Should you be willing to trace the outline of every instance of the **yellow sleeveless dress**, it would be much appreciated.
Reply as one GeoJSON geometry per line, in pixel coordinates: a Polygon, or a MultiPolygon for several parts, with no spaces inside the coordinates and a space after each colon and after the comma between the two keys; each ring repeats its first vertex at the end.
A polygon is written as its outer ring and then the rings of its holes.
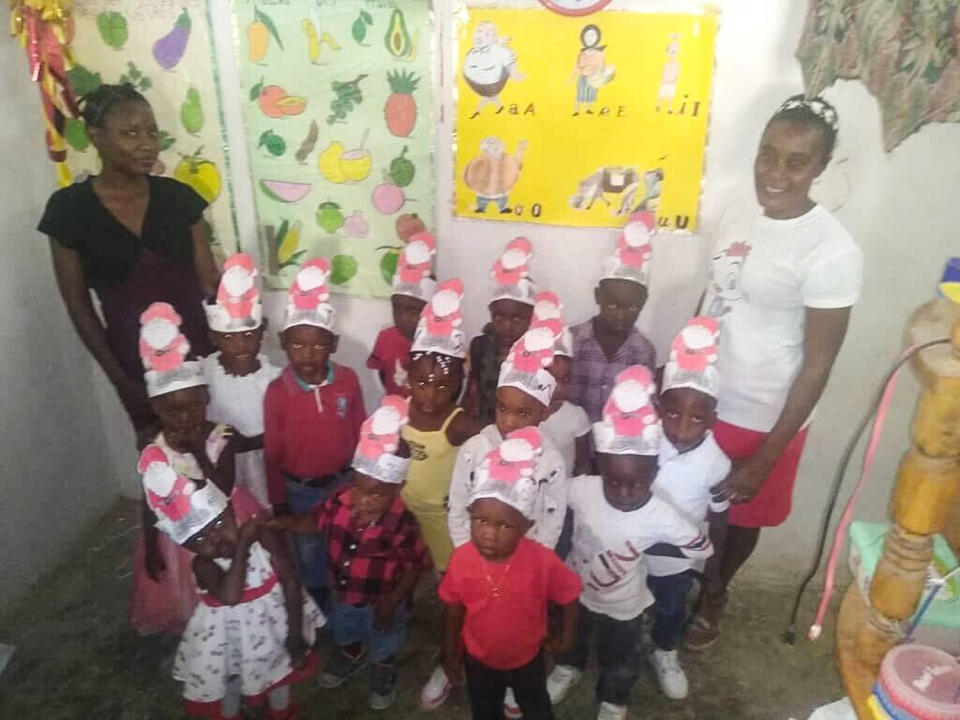
{"type": "Polygon", "coordinates": [[[453,548],[447,524],[447,503],[451,479],[459,448],[450,444],[446,432],[451,423],[463,410],[457,406],[446,419],[439,430],[424,432],[407,425],[402,428],[401,434],[410,447],[412,459],[407,475],[402,497],[407,507],[416,517],[436,569],[441,572],[445,571],[453,548]]]}

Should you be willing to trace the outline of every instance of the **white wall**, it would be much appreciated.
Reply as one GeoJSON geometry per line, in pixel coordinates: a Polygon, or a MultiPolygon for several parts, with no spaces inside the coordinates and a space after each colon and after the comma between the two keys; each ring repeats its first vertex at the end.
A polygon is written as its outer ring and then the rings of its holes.
{"type": "Polygon", "coordinates": [[[0,220],[4,259],[0,266],[0,545],[3,555],[3,581],[0,585],[0,613],[58,558],[82,527],[99,518],[118,491],[116,478],[110,471],[98,403],[91,385],[91,360],[78,342],[55,289],[47,244],[34,230],[52,188],[52,173],[43,146],[36,86],[29,82],[25,53],[5,32],[0,38],[0,95],[3,99],[4,121],[0,126],[0,220]]]}
{"type": "MultiPolygon", "coordinates": [[[[841,129],[837,160],[818,185],[817,194],[836,213],[865,249],[866,278],[863,296],[809,441],[795,498],[796,510],[786,525],[766,534],[755,562],[760,566],[807,557],[833,468],[851,428],[885,368],[898,351],[902,327],[911,309],[931,296],[945,257],[958,251],[955,228],[960,224],[960,208],[955,199],[960,173],[960,126],[928,126],[890,154],[884,154],[880,140],[880,121],[875,102],[859,83],[846,81],[825,93],[840,111],[841,129]]],[[[721,19],[704,192],[704,205],[716,205],[731,185],[750,181],[754,151],[766,119],[782,100],[801,89],[801,74],[793,55],[802,27],[807,0],[719,0],[721,19]]],[[[593,275],[583,269],[596,265],[598,250],[612,242],[610,231],[557,228],[453,219],[451,215],[452,127],[451,61],[446,61],[443,100],[447,122],[438,125],[436,159],[440,278],[459,275],[466,284],[465,316],[468,333],[477,333],[484,321],[489,266],[504,244],[517,233],[530,236],[539,252],[532,265],[540,285],[560,290],[571,323],[591,316],[593,275]]],[[[652,294],[639,323],[663,352],[674,332],[693,308],[701,290],[699,263],[707,250],[698,236],[662,236],[656,244],[652,294]]],[[[872,483],[861,504],[860,517],[880,517],[884,511],[897,458],[902,450],[916,388],[910,378],[901,383],[872,483]]],[[[388,302],[335,297],[343,328],[338,360],[360,370],[377,331],[390,321],[388,302]]],[[[233,162],[242,237],[249,252],[256,250],[252,194],[244,160],[233,162]]],[[[231,63],[232,28],[227,0],[212,0],[219,55],[231,63]]],[[[237,112],[226,113],[234,158],[242,152],[242,122],[237,112]]],[[[443,47],[450,49],[450,0],[436,0],[443,47]]],[[[679,2],[616,0],[609,7],[676,8],[679,2]]],[[[238,90],[228,67],[222,79],[229,107],[238,90]]],[[[370,376],[361,370],[369,406],[377,396],[370,376]]],[[[270,316],[278,321],[283,296],[269,297],[270,316]]],[[[274,339],[268,349],[280,360],[274,339]]],[[[536,6],[534,0],[519,0],[517,4],[536,6]]]]}

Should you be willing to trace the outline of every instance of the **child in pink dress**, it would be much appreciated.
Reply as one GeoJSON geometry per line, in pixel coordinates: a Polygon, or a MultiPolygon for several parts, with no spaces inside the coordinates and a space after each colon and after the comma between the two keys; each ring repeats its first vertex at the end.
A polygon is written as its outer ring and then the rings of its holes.
{"type": "MultiPolygon", "coordinates": [[[[260,511],[256,501],[245,491],[234,487],[236,441],[230,426],[208,422],[206,416],[209,397],[201,362],[186,360],[191,346],[180,330],[181,317],[168,303],[154,303],[141,315],[140,354],[144,365],[147,390],[151,405],[160,422],[161,430],[153,441],[166,455],[171,466],[183,477],[196,481],[209,480],[217,485],[224,494],[231,496],[239,517],[246,519],[260,511]]],[[[135,548],[133,560],[133,583],[128,610],[129,621],[140,634],[148,634],[162,631],[177,635],[181,634],[197,603],[197,593],[191,569],[191,555],[154,528],[148,502],[145,498],[143,531],[135,548]]]]}

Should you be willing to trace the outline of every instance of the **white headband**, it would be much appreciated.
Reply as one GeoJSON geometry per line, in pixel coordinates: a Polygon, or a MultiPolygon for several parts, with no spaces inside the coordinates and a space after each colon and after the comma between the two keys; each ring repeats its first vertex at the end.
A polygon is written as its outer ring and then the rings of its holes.
{"type": "Polygon", "coordinates": [[[258,274],[251,256],[243,253],[236,253],[225,261],[215,302],[204,303],[208,326],[213,331],[222,333],[253,330],[261,327],[263,314],[260,289],[257,280],[258,274]]]}
{"type": "Polygon", "coordinates": [[[405,399],[397,395],[386,395],[377,410],[364,421],[361,427],[359,440],[351,466],[357,471],[381,482],[392,484],[402,484],[405,480],[411,458],[402,458],[395,454],[399,446],[401,428],[408,423],[408,405],[405,399]]]}
{"type": "Polygon", "coordinates": [[[617,376],[613,390],[603,409],[603,419],[593,424],[593,434],[596,451],[604,454],[654,456],[659,454],[662,430],[658,415],[653,404],[653,398],[656,390],[652,375],[646,367],[637,365],[627,368],[617,376]]]}
{"type": "Polygon", "coordinates": [[[182,389],[206,385],[201,363],[197,361],[187,361],[186,358],[190,351],[190,343],[180,330],[182,319],[170,304],[158,302],[149,306],[140,316],[140,334],[139,351],[145,370],[145,380],[148,397],[155,397],[182,389]]]}
{"type": "Polygon", "coordinates": [[[719,328],[716,321],[709,317],[695,317],[679,332],[673,342],[668,362],[665,366],[662,384],[662,392],[680,388],[690,388],[706,394],[714,398],[718,397],[720,377],[717,365],[719,328]]]}
{"type": "Polygon", "coordinates": [[[557,339],[554,330],[546,324],[540,324],[532,327],[514,343],[501,366],[498,381],[498,387],[514,387],[523,391],[533,397],[544,405],[549,406],[556,387],[556,379],[548,370],[553,361],[557,339]]]}
{"type": "Polygon", "coordinates": [[[469,504],[484,498],[496,499],[516,509],[528,519],[533,519],[539,488],[535,473],[536,463],[543,451],[540,431],[532,426],[509,433],[504,440],[487,454],[473,475],[473,484],[468,493],[469,504]]]}

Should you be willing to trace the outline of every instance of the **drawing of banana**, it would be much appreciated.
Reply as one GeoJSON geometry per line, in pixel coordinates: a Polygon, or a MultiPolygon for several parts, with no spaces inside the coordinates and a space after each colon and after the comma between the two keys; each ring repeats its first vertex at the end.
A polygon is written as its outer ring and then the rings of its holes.
{"type": "Polygon", "coordinates": [[[308,55],[311,63],[316,64],[319,58],[321,47],[325,44],[333,51],[339,50],[340,46],[332,35],[326,31],[318,34],[317,25],[313,19],[307,18],[302,21],[302,25],[308,42],[308,55]]]}

